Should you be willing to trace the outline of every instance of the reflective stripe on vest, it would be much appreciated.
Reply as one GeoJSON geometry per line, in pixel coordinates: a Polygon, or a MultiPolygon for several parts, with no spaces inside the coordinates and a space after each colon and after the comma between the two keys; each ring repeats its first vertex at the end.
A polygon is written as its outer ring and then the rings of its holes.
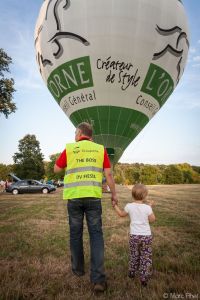
{"type": "Polygon", "coordinates": [[[102,183],[90,181],[81,181],[83,182],[78,182],[66,184],[64,184],[64,188],[67,188],[81,186],[97,186],[102,187],[102,183]]]}
{"type": "Polygon", "coordinates": [[[102,194],[102,176],[104,156],[104,146],[100,145],[87,140],[82,141],[66,145],[67,161],[67,168],[65,174],[64,180],[64,184],[63,199],[70,199],[92,197],[97,198],[101,198],[102,194]]]}
{"type": "Polygon", "coordinates": [[[76,168],[69,170],[67,170],[65,174],[67,174],[65,175],[75,173],[77,172],[90,171],[94,171],[102,173],[103,172],[103,168],[91,167],[78,167],[80,168],[76,168]]]}

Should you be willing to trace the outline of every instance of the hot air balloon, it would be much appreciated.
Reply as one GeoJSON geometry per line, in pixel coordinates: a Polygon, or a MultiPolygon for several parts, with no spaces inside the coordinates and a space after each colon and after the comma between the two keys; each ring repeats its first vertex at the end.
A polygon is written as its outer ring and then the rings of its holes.
{"type": "Polygon", "coordinates": [[[187,58],[189,45],[187,17],[181,0],[122,0],[72,0],[45,0],[42,5],[35,29],[35,45],[40,72],[49,90],[59,105],[75,126],[81,122],[86,121],[92,124],[94,129],[94,141],[105,146],[113,163],[117,162],[126,148],[163,105],[176,87],[183,73],[187,58]]]}

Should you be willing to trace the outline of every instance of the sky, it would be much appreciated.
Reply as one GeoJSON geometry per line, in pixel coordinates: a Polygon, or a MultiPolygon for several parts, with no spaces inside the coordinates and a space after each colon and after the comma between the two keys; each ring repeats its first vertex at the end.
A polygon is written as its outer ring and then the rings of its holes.
{"type": "MultiPolygon", "coordinates": [[[[17,111],[6,119],[4,115],[0,115],[0,163],[7,164],[13,164],[13,154],[18,151],[19,140],[23,138],[26,134],[34,134],[40,143],[41,152],[44,154],[45,160],[49,160],[49,155],[60,152],[64,149],[66,143],[74,141],[74,136],[75,128],[56,102],[46,87],[40,75],[35,58],[34,39],[34,31],[35,25],[40,8],[43,2],[42,0],[7,0],[0,2],[0,45],[12,59],[13,63],[10,68],[10,76],[14,78],[16,91],[14,94],[14,101],[17,106],[17,111]]],[[[183,0],[184,6],[188,17],[190,32],[190,49],[187,64],[183,75],[178,86],[165,104],[128,147],[119,161],[123,163],[167,164],[188,163],[192,165],[200,166],[200,28],[200,0],[183,0]]]]}

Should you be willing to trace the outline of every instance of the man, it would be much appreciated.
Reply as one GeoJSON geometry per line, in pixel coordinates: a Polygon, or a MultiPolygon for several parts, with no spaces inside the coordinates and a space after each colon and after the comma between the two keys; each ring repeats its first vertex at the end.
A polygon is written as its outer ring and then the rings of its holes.
{"type": "Polygon", "coordinates": [[[84,214],[86,217],[87,225],[90,238],[90,250],[91,256],[90,275],[90,279],[94,286],[94,292],[103,292],[106,288],[106,277],[104,271],[104,242],[102,228],[102,221],[101,217],[102,211],[101,203],[102,189],[102,172],[104,172],[107,182],[111,192],[111,200],[113,205],[117,203],[117,199],[114,180],[111,171],[110,162],[106,151],[102,145],[92,142],[92,128],[90,124],[83,122],[77,126],[75,134],[75,143],[67,144],[65,149],[56,161],[54,168],[55,174],[65,168],[63,199],[68,201],[67,205],[69,218],[70,234],[70,243],[72,270],[75,275],[80,276],[85,275],[84,268],[83,237],[83,224],[84,214]]]}

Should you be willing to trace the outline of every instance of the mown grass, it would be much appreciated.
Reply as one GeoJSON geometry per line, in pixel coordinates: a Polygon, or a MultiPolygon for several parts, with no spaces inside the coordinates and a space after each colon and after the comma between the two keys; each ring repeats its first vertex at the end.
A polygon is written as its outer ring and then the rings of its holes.
{"type": "MultiPolygon", "coordinates": [[[[152,226],[152,230],[154,238],[153,245],[153,259],[154,273],[148,287],[142,289],[138,279],[133,281],[127,277],[128,259],[128,240],[129,218],[119,218],[111,206],[109,194],[104,194],[102,202],[103,208],[103,221],[105,244],[105,267],[108,279],[108,291],[98,297],[93,294],[89,280],[89,239],[86,226],[84,232],[84,243],[86,263],[86,275],[81,278],[76,278],[72,275],[70,266],[69,231],[65,204],[61,198],[61,189],[49,195],[18,195],[0,194],[0,293],[0,300],[20,299],[37,300],[104,299],[162,299],[166,298],[171,299],[196,299],[200,298],[199,288],[200,276],[200,185],[176,185],[172,186],[149,186],[149,197],[157,203],[154,209],[157,220],[152,226]]],[[[121,208],[130,200],[130,189],[118,185],[117,189],[121,208]]]]}

